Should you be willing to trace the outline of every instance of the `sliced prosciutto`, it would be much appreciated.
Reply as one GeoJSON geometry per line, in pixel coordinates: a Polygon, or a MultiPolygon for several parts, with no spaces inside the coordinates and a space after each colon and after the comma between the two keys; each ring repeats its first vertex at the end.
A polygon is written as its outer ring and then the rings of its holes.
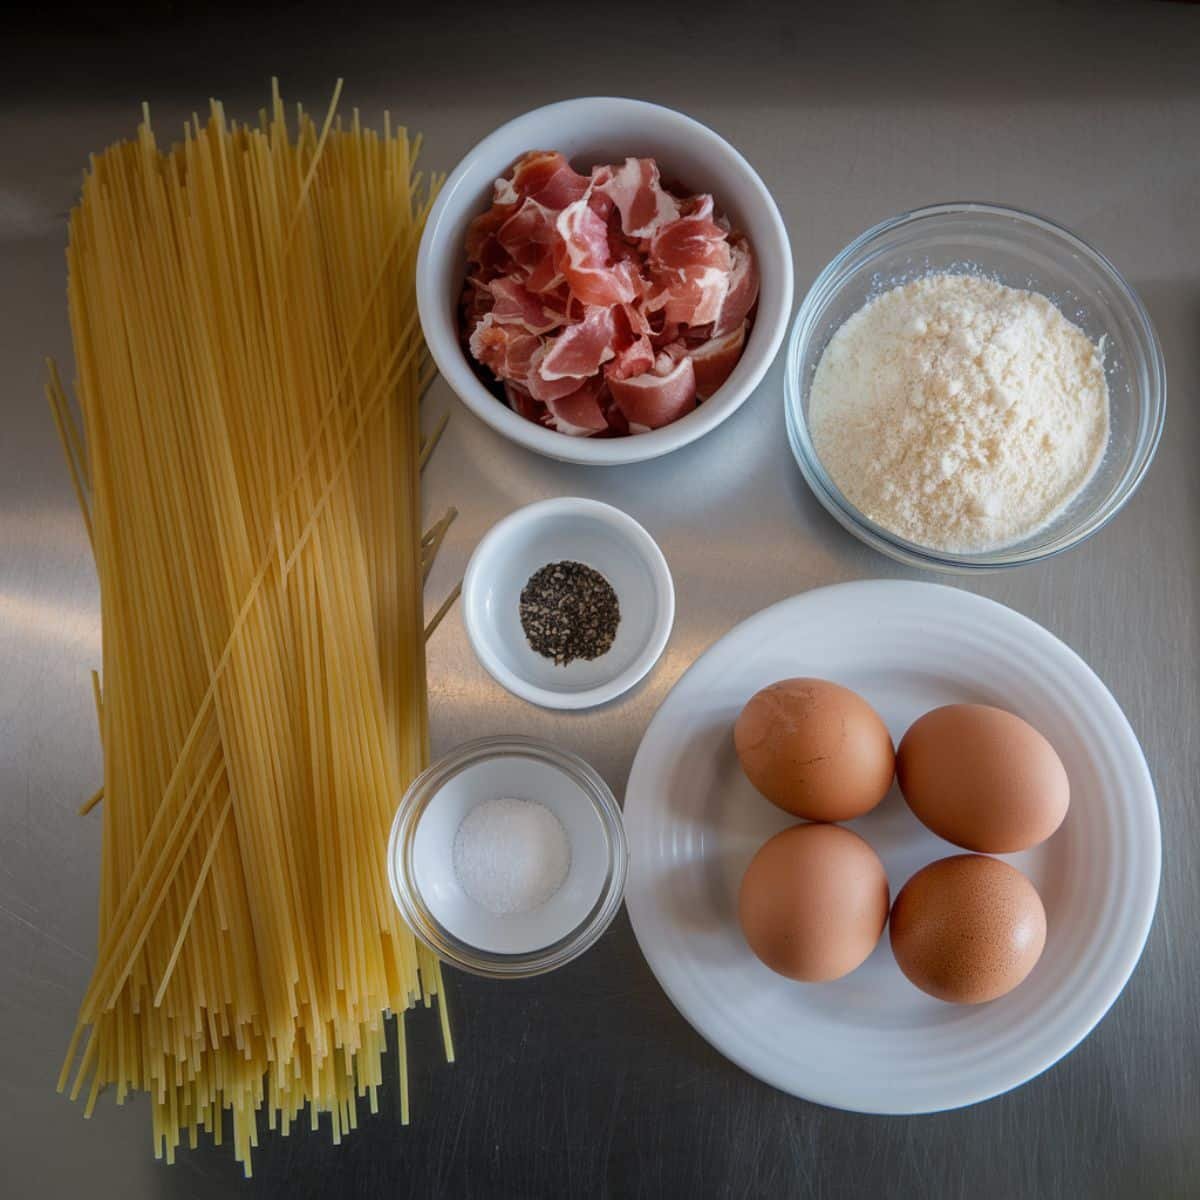
{"type": "Polygon", "coordinates": [[[750,243],[715,208],[711,194],[690,195],[664,183],[655,160],[634,157],[581,174],[557,151],[530,151],[494,184],[492,206],[472,221],[465,236],[469,265],[459,306],[465,348],[519,416],[570,436],[625,436],[663,427],[687,414],[723,386],[743,353],[757,301],[759,276],[750,243]]]}
{"type": "Polygon", "coordinates": [[[714,337],[703,343],[697,348],[686,352],[693,364],[697,394],[700,399],[706,399],[712,396],[727,379],[742,356],[746,334],[746,324],[744,320],[735,330],[720,338],[714,337]]]}
{"type": "Polygon", "coordinates": [[[532,355],[524,383],[533,398],[538,401],[544,403],[560,398],[576,390],[586,381],[586,377],[578,376],[559,375],[553,379],[548,379],[541,373],[540,365],[552,348],[549,342],[543,341],[532,355]]]}
{"type": "Polygon", "coordinates": [[[610,249],[607,224],[588,204],[586,199],[581,199],[567,206],[558,216],[556,230],[563,243],[561,267],[573,294],[586,304],[610,306],[634,301],[640,295],[641,285],[637,270],[629,260],[614,261],[610,249]]]}
{"type": "Polygon", "coordinates": [[[605,431],[609,425],[601,403],[605,384],[602,379],[594,378],[586,381],[575,390],[563,396],[547,401],[546,405],[549,415],[549,424],[559,432],[572,436],[590,436],[605,431]]]}
{"type": "Polygon", "coordinates": [[[480,363],[490,369],[497,378],[525,384],[528,379],[532,360],[541,348],[541,338],[519,326],[509,326],[497,324],[492,313],[488,313],[477,324],[469,339],[469,351],[480,363]]]}
{"type": "Polygon", "coordinates": [[[528,274],[535,270],[545,258],[553,256],[558,242],[555,227],[557,212],[531,198],[525,198],[495,230],[495,239],[519,269],[528,274]]]}
{"type": "Polygon", "coordinates": [[[605,366],[605,377],[610,380],[624,380],[651,370],[655,362],[656,354],[649,338],[643,335],[639,337],[622,350],[618,352],[612,362],[605,366]]]}
{"type": "Polygon", "coordinates": [[[566,320],[565,308],[561,311],[553,301],[529,291],[519,282],[507,276],[493,280],[487,285],[492,298],[490,312],[495,323],[520,326],[527,332],[534,334],[544,334],[560,327],[566,320]]]}
{"type": "Polygon", "coordinates": [[[661,186],[658,166],[653,159],[627,158],[622,166],[614,168],[600,168],[594,175],[596,191],[611,197],[619,212],[622,230],[627,237],[634,239],[650,238],[662,227],[677,220],[680,215],[680,206],[677,200],[661,186]]]}
{"type": "Polygon", "coordinates": [[[673,422],[695,408],[697,392],[693,363],[689,357],[684,357],[666,374],[649,372],[624,380],[609,379],[609,386],[615,402],[631,425],[637,425],[647,429],[657,429],[673,422]]]}
{"type": "Polygon", "coordinates": [[[731,266],[731,255],[727,231],[713,220],[713,197],[705,195],[689,213],[658,228],[651,240],[648,257],[651,271],[666,275],[710,266],[728,272],[731,266]]]}
{"type": "Polygon", "coordinates": [[[732,264],[728,287],[719,313],[714,322],[712,333],[713,339],[720,339],[730,334],[743,325],[757,299],[759,284],[757,268],[748,243],[743,237],[731,243],[732,264]]]}
{"type": "Polygon", "coordinates": [[[614,343],[615,332],[613,310],[607,307],[593,306],[588,308],[582,320],[567,327],[547,343],[547,352],[540,361],[538,370],[543,380],[552,381],[568,377],[585,378],[596,374],[603,363],[615,356],[614,343]]]}
{"type": "Polygon", "coordinates": [[[656,300],[660,301],[667,321],[694,327],[714,323],[720,315],[730,288],[733,259],[725,230],[712,219],[712,199],[706,195],[693,212],[661,227],[650,241],[648,264],[650,274],[656,285],[656,300]]]}
{"type": "MultiPolygon", "coordinates": [[[[577,174],[563,154],[553,151],[530,151],[517,162],[507,180],[512,195],[516,198],[528,197],[551,209],[560,210],[585,195],[591,182],[589,177],[577,174]]],[[[505,181],[497,181],[498,188],[505,181]]]]}
{"type": "Polygon", "coordinates": [[[466,238],[466,248],[473,275],[486,281],[512,269],[515,265],[498,238],[498,232],[515,210],[510,206],[498,204],[473,220],[468,227],[466,238]]]}

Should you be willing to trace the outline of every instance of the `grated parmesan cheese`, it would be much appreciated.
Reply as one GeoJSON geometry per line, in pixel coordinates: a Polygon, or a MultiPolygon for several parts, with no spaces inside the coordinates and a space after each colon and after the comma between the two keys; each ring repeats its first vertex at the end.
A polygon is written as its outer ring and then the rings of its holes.
{"type": "Polygon", "coordinates": [[[935,274],[895,288],[868,302],[836,331],[817,365],[810,396],[809,421],[815,451],[837,487],[864,515],[907,540],[935,549],[961,553],[994,549],[1021,540],[1046,525],[1079,494],[1101,462],[1109,435],[1109,398],[1100,349],[1046,297],[971,275],[935,274]]]}

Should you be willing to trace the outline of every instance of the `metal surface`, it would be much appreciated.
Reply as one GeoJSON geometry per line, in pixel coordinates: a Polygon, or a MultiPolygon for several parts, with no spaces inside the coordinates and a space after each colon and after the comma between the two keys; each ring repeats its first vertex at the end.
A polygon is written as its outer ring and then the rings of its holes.
{"type": "MultiPolygon", "coordinates": [[[[151,6],[137,18],[101,17],[87,38],[54,34],[5,39],[0,114],[0,1046],[0,1195],[17,1198],[403,1195],[1188,1196],[1200,1181],[1200,951],[1193,929],[1200,907],[1198,802],[1200,451],[1200,8],[1173,4],[884,7],[766,5],[595,6],[433,6],[403,22],[400,12],[292,4],[275,16],[192,19],[151,6]],[[186,1152],[173,1170],[151,1161],[147,1105],[102,1102],[90,1123],[52,1087],[93,956],[100,823],[75,815],[101,776],[87,670],[100,661],[97,583],[40,389],[43,353],[69,360],[62,255],[65,218],[87,153],[131,132],[143,97],[167,130],[212,93],[245,117],[257,110],[274,71],[290,97],[320,108],[336,74],[348,76],[347,99],[373,117],[386,105],[428,136],[428,165],[443,169],[504,118],[563,95],[603,92],[644,96],[684,109],[726,135],[762,172],[790,225],[800,294],[837,249],[877,219],[923,203],[967,196],[1026,206],[1060,220],[1108,253],[1140,292],[1162,337],[1171,388],[1166,437],[1144,488],[1115,523],[1082,548],[1042,566],[957,583],[1030,614],[1080,652],[1110,686],[1142,739],[1160,793],[1166,855],[1159,913],[1140,968],[1108,1017],[1070,1057],[1017,1092],[965,1111],[910,1119],[867,1118],[819,1108],[772,1092],[718,1057],[677,1015],[651,978],[623,915],[595,949],[554,976],[514,984],[450,977],[459,1063],[443,1066],[433,1016],[411,1021],[413,1125],[400,1128],[395,1095],[339,1149],[322,1132],[265,1137],[245,1186],[227,1148],[186,1152]]],[[[535,498],[579,493],[623,506],[659,539],[678,581],[678,624],[663,660],[641,687],[607,708],[585,714],[544,713],[506,695],[473,660],[455,613],[432,641],[429,666],[436,750],[499,731],[547,737],[588,758],[620,794],[642,731],[666,691],[698,653],[741,618],[795,591],[850,578],[915,576],[843,534],[806,490],[786,447],[779,362],[756,396],[719,431],[664,460],[598,471],[552,463],[509,446],[458,406],[428,478],[426,506],[462,509],[428,590],[432,607],[460,575],[473,544],[499,516],[535,498]]],[[[440,386],[432,410],[454,403],[440,386]]]]}

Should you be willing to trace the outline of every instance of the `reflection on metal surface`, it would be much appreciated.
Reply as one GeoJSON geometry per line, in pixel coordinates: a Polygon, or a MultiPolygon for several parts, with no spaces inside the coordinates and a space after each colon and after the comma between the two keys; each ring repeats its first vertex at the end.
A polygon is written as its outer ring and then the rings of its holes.
{"type": "MultiPolygon", "coordinates": [[[[99,614],[93,607],[21,595],[8,591],[0,593],[0,628],[23,638],[60,642],[72,646],[72,653],[82,655],[90,662],[98,662],[101,649],[99,614]]],[[[85,663],[81,657],[80,670],[82,675],[85,663]]]]}
{"type": "Polygon", "coordinates": [[[85,960],[90,967],[90,962],[83,952],[56,937],[40,925],[22,916],[3,904],[0,904],[0,921],[10,921],[20,925],[30,931],[37,937],[51,943],[74,957],[85,960]]]}
{"type": "MultiPolygon", "coordinates": [[[[85,527],[78,508],[70,496],[68,487],[69,506],[40,506],[24,511],[0,511],[0,555],[7,556],[21,550],[33,550],[43,554],[51,550],[64,554],[78,551],[90,556],[85,527]]],[[[61,469],[62,482],[66,485],[68,478],[65,463],[57,462],[53,464],[56,478],[61,469]]],[[[0,565],[11,566],[11,561],[0,560],[0,565]]]]}
{"type": "Polygon", "coordinates": [[[60,231],[66,215],[42,205],[33,194],[9,188],[0,188],[0,240],[39,237],[60,231]]]}

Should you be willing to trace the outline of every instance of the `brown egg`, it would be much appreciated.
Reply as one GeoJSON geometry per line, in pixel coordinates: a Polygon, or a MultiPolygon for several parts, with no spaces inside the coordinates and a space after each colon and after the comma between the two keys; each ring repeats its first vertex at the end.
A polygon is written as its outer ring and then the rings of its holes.
{"type": "Polygon", "coordinates": [[[897,755],[897,776],[900,787],[913,813],[934,833],[966,849],[987,853],[1010,853],[1030,848],[1049,837],[1064,820],[1069,802],[1069,785],[1065,768],[1051,744],[1027,722],[1001,709],[977,704],[958,704],[935,709],[914,722],[901,741],[897,755]]]}
{"type": "Polygon", "coordinates": [[[756,693],[745,706],[734,725],[734,739],[739,760],[750,782],[771,802],[793,815],[816,821],[852,820],[875,807],[889,790],[894,772],[894,750],[888,730],[874,709],[861,696],[837,684],[811,677],[780,680],[756,693]]]}
{"type": "Polygon", "coordinates": [[[751,951],[769,968],[792,979],[811,982],[834,980],[854,970],[868,957],[879,940],[888,916],[889,892],[886,874],[877,854],[861,837],[834,824],[801,824],[785,830],[768,840],[757,852],[743,877],[738,900],[738,916],[751,951]]]}
{"type": "Polygon", "coordinates": [[[890,917],[890,936],[893,952],[902,971],[918,988],[944,1001],[968,1004],[986,1002],[1008,993],[1026,978],[1042,954],[1046,937],[1046,917],[1042,902],[1030,879],[1004,861],[980,855],[959,855],[936,861],[916,873],[899,892],[890,917]]]}

